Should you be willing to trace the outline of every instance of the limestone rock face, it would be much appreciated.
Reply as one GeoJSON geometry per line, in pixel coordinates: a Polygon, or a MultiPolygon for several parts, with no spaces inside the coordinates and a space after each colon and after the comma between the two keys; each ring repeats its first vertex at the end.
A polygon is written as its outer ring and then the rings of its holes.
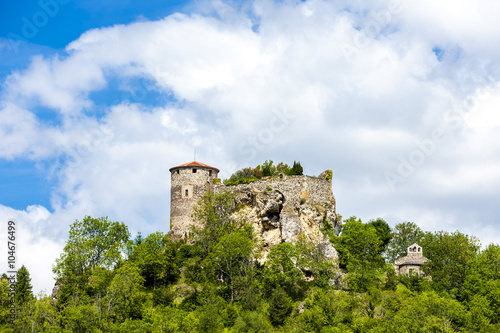
{"type": "Polygon", "coordinates": [[[257,181],[249,184],[242,184],[235,186],[216,186],[215,191],[227,191],[231,192],[235,200],[242,208],[235,213],[235,218],[246,220],[253,225],[258,237],[262,242],[264,253],[268,253],[272,246],[285,242],[294,242],[300,235],[304,236],[322,249],[323,254],[329,259],[338,259],[338,253],[328,239],[327,232],[339,234],[341,229],[341,224],[338,220],[335,210],[335,201],[331,188],[331,181],[328,177],[332,173],[325,172],[318,177],[300,176],[284,176],[257,181]]]}
{"type": "Polygon", "coordinates": [[[301,226],[302,224],[300,219],[298,216],[289,214],[283,214],[281,221],[281,236],[283,241],[291,241],[295,239],[302,230],[301,226]]]}
{"type": "Polygon", "coordinates": [[[338,258],[338,253],[331,242],[327,241],[325,241],[320,243],[317,245],[321,248],[322,252],[326,259],[330,259],[337,260],[338,258]]]}

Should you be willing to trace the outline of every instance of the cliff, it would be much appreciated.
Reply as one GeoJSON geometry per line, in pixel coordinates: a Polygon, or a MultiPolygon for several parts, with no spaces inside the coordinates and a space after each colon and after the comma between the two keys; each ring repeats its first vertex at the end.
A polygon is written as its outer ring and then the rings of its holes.
{"type": "Polygon", "coordinates": [[[227,191],[231,192],[236,202],[242,204],[243,208],[237,212],[235,217],[244,219],[253,225],[256,232],[264,247],[264,251],[268,252],[270,247],[285,242],[293,242],[301,234],[314,243],[322,247],[324,253],[328,258],[337,259],[337,252],[328,240],[328,233],[334,233],[338,235],[341,229],[341,223],[337,218],[335,207],[335,201],[332,191],[332,170],[327,170],[317,177],[305,176],[290,176],[282,175],[263,179],[246,184],[242,184],[233,186],[215,185],[213,191],[218,192],[227,191]]]}

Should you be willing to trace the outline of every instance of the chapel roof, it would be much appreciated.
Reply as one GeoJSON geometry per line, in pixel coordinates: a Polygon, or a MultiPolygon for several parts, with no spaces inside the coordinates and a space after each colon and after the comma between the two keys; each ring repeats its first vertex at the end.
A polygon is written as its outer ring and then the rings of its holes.
{"type": "Polygon", "coordinates": [[[417,244],[418,243],[413,243],[413,244],[407,247],[407,255],[403,257],[401,257],[396,260],[395,261],[395,265],[399,266],[406,265],[421,265],[425,263],[429,259],[422,255],[422,247],[417,244]]]}

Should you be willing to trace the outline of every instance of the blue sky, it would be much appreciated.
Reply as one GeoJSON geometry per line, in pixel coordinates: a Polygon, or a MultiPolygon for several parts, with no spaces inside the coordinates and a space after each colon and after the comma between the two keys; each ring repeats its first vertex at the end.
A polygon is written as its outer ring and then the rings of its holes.
{"type": "Polygon", "coordinates": [[[356,215],[365,221],[382,216],[392,225],[411,220],[426,230],[456,230],[477,236],[483,244],[500,243],[498,223],[500,188],[500,59],[499,5],[486,0],[458,0],[451,6],[444,0],[305,1],[271,0],[237,1],[209,0],[195,1],[47,1],[3,2],[0,7],[0,221],[17,220],[19,227],[19,260],[33,272],[34,289],[50,291],[54,281],[51,266],[63,248],[71,222],[88,215],[126,222],[133,234],[168,230],[170,190],[169,168],[190,161],[196,148],[198,161],[220,168],[223,179],[240,167],[254,166],[268,159],[287,162],[300,161],[306,174],[316,175],[329,168],[334,170],[333,188],[339,214],[345,217],[356,215]]]}
{"type": "Polygon", "coordinates": [[[78,1],[60,0],[49,1],[45,0],[39,1],[30,0],[21,2],[3,2],[0,15],[1,22],[0,29],[1,36],[5,38],[11,33],[27,40],[31,43],[57,49],[62,49],[70,42],[76,39],[84,32],[90,29],[120,24],[124,24],[143,19],[158,20],[182,8],[190,2],[177,0],[163,1],[159,0],[139,1],[112,1],[82,0],[78,1]],[[23,27],[30,24],[34,25],[37,31],[27,35],[22,33],[26,31],[31,32],[28,28],[23,31],[23,27]]]}
{"type": "MultiPolygon", "coordinates": [[[[125,24],[140,20],[155,20],[160,19],[186,7],[191,1],[172,0],[166,1],[155,0],[149,1],[59,1],[35,1],[31,0],[20,2],[1,2],[0,7],[0,38],[4,38],[13,48],[1,51],[0,77],[4,79],[13,71],[25,68],[32,56],[39,55],[50,56],[60,52],[72,41],[76,39],[87,30],[120,24],[125,24]]],[[[24,209],[29,205],[40,204],[51,210],[50,197],[57,180],[48,175],[42,164],[20,158],[13,161],[5,160],[0,161],[1,188],[0,203],[16,209],[24,209]]],[[[159,104],[159,100],[169,97],[161,97],[153,91],[148,89],[148,81],[136,79],[133,85],[139,88],[132,94],[120,91],[116,82],[110,82],[108,90],[96,92],[93,97],[98,107],[91,111],[99,115],[100,107],[104,108],[117,100],[140,101],[147,105],[159,104]]],[[[49,109],[42,107],[35,107],[35,112],[42,122],[58,122],[58,117],[49,109]]]]}

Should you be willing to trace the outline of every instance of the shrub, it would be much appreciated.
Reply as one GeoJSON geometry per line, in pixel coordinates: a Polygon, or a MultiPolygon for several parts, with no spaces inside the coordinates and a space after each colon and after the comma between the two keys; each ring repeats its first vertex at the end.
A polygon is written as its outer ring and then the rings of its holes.
{"type": "MultiPolygon", "coordinates": [[[[294,162],[292,169],[286,164],[282,162],[278,163],[275,167],[272,160],[266,160],[263,164],[258,166],[254,168],[248,167],[244,168],[233,173],[229,179],[225,179],[223,183],[228,186],[242,184],[247,184],[254,181],[261,179],[263,177],[270,177],[277,176],[281,173],[288,175],[303,175],[303,169],[299,162],[294,162]]],[[[216,184],[216,180],[214,178],[214,184],[216,184]]]]}

